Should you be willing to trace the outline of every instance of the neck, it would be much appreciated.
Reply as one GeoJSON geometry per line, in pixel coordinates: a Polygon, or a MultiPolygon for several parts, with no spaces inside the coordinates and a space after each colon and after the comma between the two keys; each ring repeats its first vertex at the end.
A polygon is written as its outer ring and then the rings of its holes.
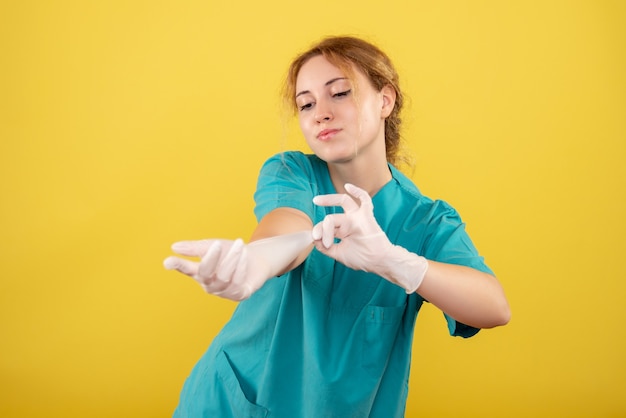
{"type": "Polygon", "coordinates": [[[352,184],[367,191],[370,196],[374,196],[380,189],[392,179],[392,176],[385,157],[372,164],[371,160],[367,162],[359,161],[360,162],[352,161],[348,163],[336,163],[328,164],[330,176],[337,193],[345,193],[344,185],[348,183],[352,184]]]}

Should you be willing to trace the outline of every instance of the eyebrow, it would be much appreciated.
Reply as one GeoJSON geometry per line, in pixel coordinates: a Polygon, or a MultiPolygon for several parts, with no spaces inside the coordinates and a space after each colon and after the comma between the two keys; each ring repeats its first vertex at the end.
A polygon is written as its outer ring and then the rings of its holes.
{"type": "MultiPolygon", "coordinates": [[[[348,78],[344,77],[338,77],[330,80],[325,83],[325,86],[328,86],[335,82],[339,80],[345,80],[348,78]]],[[[304,90],[302,91],[301,91],[295,95],[295,98],[299,97],[301,95],[306,94],[311,92],[308,90],[304,90]]]]}

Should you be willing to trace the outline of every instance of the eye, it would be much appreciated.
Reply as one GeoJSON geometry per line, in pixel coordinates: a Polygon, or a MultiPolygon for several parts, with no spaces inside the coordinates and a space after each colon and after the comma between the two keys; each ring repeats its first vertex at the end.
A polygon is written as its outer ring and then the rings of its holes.
{"type": "Polygon", "coordinates": [[[346,91],[339,92],[333,95],[333,97],[343,97],[347,96],[351,93],[351,89],[347,89],[349,90],[344,90],[346,91]]]}
{"type": "Polygon", "coordinates": [[[309,110],[314,105],[311,103],[306,103],[306,104],[299,106],[299,110],[302,111],[309,110]]]}

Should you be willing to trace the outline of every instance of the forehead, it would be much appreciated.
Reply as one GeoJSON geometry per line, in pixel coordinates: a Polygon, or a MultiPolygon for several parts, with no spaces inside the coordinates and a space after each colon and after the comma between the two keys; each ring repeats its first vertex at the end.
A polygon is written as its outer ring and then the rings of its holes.
{"type": "MultiPolygon", "coordinates": [[[[348,78],[349,76],[343,71],[341,69],[330,62],[323,55],[318,55],[311,58],[301,66],[296,79],[296,91],[307,90],[325,85],[330,80],[338,78],[348,78]]],[[[359,77],[356,73],[353,75],[359,77]]]]}

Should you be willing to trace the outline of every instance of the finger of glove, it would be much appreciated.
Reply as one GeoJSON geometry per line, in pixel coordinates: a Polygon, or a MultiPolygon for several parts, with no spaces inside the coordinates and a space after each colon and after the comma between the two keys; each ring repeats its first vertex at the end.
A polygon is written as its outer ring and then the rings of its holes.
{"type": "Polygon", "coordinates": [[[368,210],[373,210],[373,204],[370,195],[364,190],[352,184],[347,183],[344,187],[348,193],[352,196],[357,198],[360,202],[360,208],[368,210]]]}
{"type": "Polygon", "coordinates": [[[322,232],[321,241],[325,248],[330,248],[334,242],[335,234],[335,216],[329,215],[324,218],[322,222],[322,232]]]}
{"type": "MultiPolygon", "coordinates": [[[[253,292],[252,286],[247,283],[247,274],[249,259],[249,255],[247,247],[244,244],[239,261],[236,265],[235,270],[232,274],[232,280],[226,281],[215,280],[211,285],[205,288],[207,291],[217,296],[232,300],[239,301],[248,298],[253,292]]],[[[220,277],[220,273],[218,273],[218,278],[220,277]]]]}
{"type": "Polygon", "coordinates": [[[198,278],[203,284],[208,285],[213,281],[221,256],[223,244],[219,241],[214,241],[207,250],[200,262],[198,268],[198,278]]]}
{"type": "MultiPolygon", "coordinates": [[[[339,214],[335,214],[327,215],[322,221],[315,225],[311,233],[312,238],[317,241],[322,240],[327,249],[334,241],[334,237],[342,239],[354,233],[354,227],[355,221],[351,215],[341,213],[339,214]]],[[[356,220],[358,226],[358,219],[357,221],[356,220]]]]}
{"type": "Polygon", "coordinates": [[[174,243],[171,247],[173,251],[179,254],[186,256],[199,257],[203,257],[206,253],[209,248],[216,240],[198,240],[196,241],[182,241],[174,243]]]}
{"type": "Polygon", "coordinates": [[[217,272],[222,261],[225,258],[224,253],[225,252],[224,243],[220,241],[216,241],[208,250],[200,263],[199,270],[199,276],[197,279],[207,293],[218,295],[220,295],[228,290],[227,289],[230,283],[219,280],[217,276],[217,272]]]}
{"type": "Polygon", "coordinates": [[[171,270],[175,270],[180,272],[191,277],[195,277],[198,271],[198,263],[189,260],[185,260],[177,257],[172,256],[165,259],[163,264],[166,269],[171,270]]]}
{"type": "Polygon", "coordinates": [[[318,241],[321,239],[322,235],[322,232],[323,224],[321,221],[315,225],[314,226],[311,232],[311,235],[314,241],[318,241]]]}
{"type": "Polygon", "coordinates": [[[329,194],[327,195],[318,195],[313,198],[313,203],[319,206],[330,207],[335,206],[339,206],[343,208],[345,212],[353,211],[358,210],[359,206],[349,195],[345,194],[329,194]]]}
{"type": "Polygon", "coordinates": [[[231,282],[236,271],[237,267],[241,261],[241,256],[243,251],[244,245],[243,241],[240,239],[236,239],[225,256],[220,262],[217,268],[216,275],[217,279],[223,282],[231,282]]]}
{"type": "Polygon", "coordinates": [[[327,248],[319,241],[315,242],[315,246],[319,252],[342,263],[347,265],[345,259],[343,252],[343,247],[342,243],[335,244],[327,248]]]}

